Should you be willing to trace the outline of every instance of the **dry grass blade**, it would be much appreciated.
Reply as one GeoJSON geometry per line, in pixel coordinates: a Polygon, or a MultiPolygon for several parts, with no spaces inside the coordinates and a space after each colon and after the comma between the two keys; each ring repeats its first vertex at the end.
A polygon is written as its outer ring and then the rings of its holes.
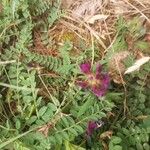
{"type": "Polygon", "coordinates": [[[112,57],[109,63],[109,72],[114,82],[119,84],[123,82],[122,79],[122,77],[121,77],[125,71],[125,65],[123,64],[123,60],[124,60],[131,54],[127,51],[123,51],[121,52],[115,53],[112,57]]]}
{"type": "Polygon", "coordinates": [[[100,38],[99,33],[94,30],[88,25],[85,23],[84,24],[84,25],[90,32],[98,41],[103,48],[106,49],[106,47],[104,43],[100,38]]]}
{"type": "Polygon", "coordinates": [[[136,1],[142,6],[145,8],[146,8],[145,4],[144,4],[139,0],[134,0],[136,1]]]}
{"type": "Polygon", "coordinates": [[[123,14],[126,12],[128,12],[130,9],[129,5],[125,5],[127,4],[123,1],[121,0],[111,0],[113,7],[113,11],[114,11],[116,16],[123,14]]]}
{"type": "MultiPolygon", "coordinates": [[[[126,3],[127,4],[137,11],[140,15],[141,13],[142,18],[143,16],[150,24],[150,19],[138,8],[131,3],[127,0],[124,0],[126,3]]],[[[149,2],[149,4],[150,4],[150,3],[149,2]]]]}
{"type": "Polygon", "coordinates": [[[14,63],[17,61],[15,60],[11,60],[9,61],[0,61],[0,65],[4,65],[14,63]]]}
{"type": "Polygon", "coordinates": [[[86,21],[87,23],[94,24],[96,22],[94,21],[101,20],[106,20],[108,16],[109,15],[97,14],[99,15],[95,15],[90,18],[86,21]]]}
{"type": "Polygon", "coordinates": [[[61,21],[61,22],[65,27],[66,25],[66,28],[70,27],[68,28],[75,33],[78,37],[86,41],[86,39],[79,33],[83,33],[82,34],[86,32],[81,28],[78,27],[71,23],[64,20],[61,21]],[[78,32],[77,33],[77,31],[78,31],[78,32]]]}
{"type": "Polygon", "coordinates": [[[50,126],[46,124],[47,125],[44,125],[37,130],[37,131],[41,133],[46,137],[48,136],[48,134],[50,126]]]}
{"type": "Polygon", "coordinates": [[[89,17],[94,15],[95,14],[101,9],[102,5],[102,0],[83,0],[79,2],[80,1],[78,1],[74,3],[76,4],[72,5],[71,9],[72,7],[72,16],[76,18],[83,18],[85,20],[89,18],[89,17]]]}
{"type": "Polygon", "coordinates": [[[141,69],[139,68],[150,60],[150,57],[142,57],[142,58],[137,60],[133,65],[134,66],[132,66],[128,68],[127,69],[124,74],[128,74],[135,71],[141,69]]]}

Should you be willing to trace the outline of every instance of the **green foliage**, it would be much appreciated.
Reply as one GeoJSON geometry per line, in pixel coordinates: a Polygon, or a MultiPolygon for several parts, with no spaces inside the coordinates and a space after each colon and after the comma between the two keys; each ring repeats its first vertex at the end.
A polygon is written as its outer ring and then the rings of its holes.
{"type": "Polygon", "coordinates": [[[71,60],[70,57],[69,52],[72,48],[73,46],[69,41],[63,44],[65,45],[59,49],[61,50],[59,50],[63,60],[63,62],[62,66],[58,67],[58,69],[57,69],[60,74],[68,75],[70,71],[74,68],[75,65],[73,64],[71,64],[71,60]]]}
{"type": "Polygon", "coordinates": [[[26,63],[34,62],[39,64],[45,67],[50,70],[57,71],[58,68],[62,66],[62,60],[59,58],[54,57],[50,56],[45,56],[30,52],[31,51],[25,51],[23,52],[26,57],[24,60],[25,64],[26,63]]]}
{"type": "Polygon", "coordinates": [[[113,136],[111,139],[110,143],[109,144],[109,149],[112,150],[122,150],[122,147],[119,145],[121,142],[122,141],[121,138],[113,136]]]}
{"type": "MultiPolygon", "coordinates": [[[[6,61],[16,60],[12,63],[1,66],[1,75],[2,79],[0,85],[2,91],[1,102],[1,115],[2,117],[0,129],[1,134],[0,139],[1,139],[0,148],[10,148],[27,150],[32,149],[42,150],[45,149],[60,149],[61,145],[67,149],[74,149],[79,147],[70,143],[77,137],[85,133],[88,120],[98,120],[106,116],[106,112],[110,111],[113,106],[110,102],[105,101],[99,102],[97,98],[89,93],[81,91],[81,89],[77,89],[73,78],[69,78],[74,72],[75,76],[79,72],[78,68],[74,67],[79,63],[75,61],[82,60],[80,56],[75,59],[70,56],[73,45],[68,41],[59,49],[60,57],[46,56],[31,51],[31,47],[34,47],[33,33],[35,28],[39,28],[41,30],[46,29],[46,31],[63,15],[59,8],[59,2],[57,2],[52,6],[52,2],[39,0],[29,1],[14,1],[9,2],[3,1],[2,2],[4,8],[3,10],[0,24],[1,38],[1,47],[3,50],[1,56],[1,61],[8,62],[6,61]],[[43,67],[60,75],[58,79],[51,77],[42,77],[36,69],[30,67],[30,63],[35,63],[43,67]],[[47,123],[49,126],[47,138],[40,132],[39,128],[44,128],[47,123]],[[44,87],[48,96],[45,98],[44,96],[40,96],[40,90],[44,87]],[[35,18],[40,16],[45,14],[44,18],[38,19],[38,22],[35,18]],[[52,92],[48,91],[52,86],[52,92]],[[56,88],[60,84],[62,85],[56,88]],[[62,87],[64,91],[61,90],[62,87]]],[[[47,42],[48,35],[43,33],[42,40],[43,44],[48,48],[51,43],[47,42]]]]}
{"type": "MultiPolygon", "coordinates": [[[[148,82],[150,69],[149,63],[142,66],[140,70],[125,76],[126,85],[126,93],[123,86],[116,86],[112,81],[109,91],[104,97],[98,98],[94,94],[87,90],[82,90],[76,83],[81,74],[79,68],[79,64],[84,61],[84,57],[90,61],[91,57],[87,52],[91,52],[91,48],[82,47],[83,51],[78,55],[72,56],[72,52],[74,47],[72,41],[65,41],[58,49],[59,56],[45,55],[38,54],[38,50],[31,51],[36,47],[34,39],[34,32],[38,30],[41,34],[41,40],[43,45],[47,48],[52,48],[54,43],[52,41],[53,37],[49,37],[48,31],[53,28],[58,19],[64,15],[60,8],[60,1],[38,0],[14,0],[10,1],[2,0],[0,3],[4,7],[0,18],[0,106],[0,149],[31,150],[48,150],[52,149],[61,150],[84,150],[91,144],[91,149],[102,149],[106,142],[110,150],[116,150],[139,149],[147,150],[150,148],[149,144],[150,130],[150,121],[149,117],[150,113],[149,90],[150,87],[148,82]],[[86,135],[87,125],[89,121],[98,121],[103,120],[105,124],[94,132],[93,136],[87,139],[86,135]],[[100,139],[101,134],[109,130],[113,130],[113,135],[109,139],[100,139]]],[[[135,44],[133,50],[137,48],[143,52],[147,52],[149,45],[147,42],[139,40],[143,36],[145,32],[136,18],[129,23],[125,23],[125,21],[122,17],[117,24],[117,35],[116,40],[108,52],[105,60],[102,62],[107,63],[109,58],[115,53],[130,48],[126,40],[126,36],[130,34],[134,40],[135,44]]],[[[130,66],[136,59],[133,54],[124,61],[126,67],[130,66]]]]}
{"type": "MultiPolygon", "coordinates": [[[[149,61],[148,63],[144,65],[137,71],[125,76],[126,86],[126,102],[127,112],[126,117],[121,115],[123,112],[121,111],[125,108],[123,108],[122,103],[118,102],[116,103],[118,108],[120,107],[120,109],[113,111],[117,114],[117,118],[114,123],[113,121],[111,127],[114,128],[115,132],[115,136],[112,136],[109,143],[109,149],[112,150],[116,149],[121,150],[146,150],[150,148],[149,145],[149,136],[150,138],[149,129],[149,118],[150,112],[148,108],[150,106],[149,103],[149,81],[148,81],[150,69],[149,70],[150,65],[149,61]]],[[[125,38],[125,36],[130,34],[130,35],[134,40],[129,42],[133,42],[133,47],[128,47],[131,52],[132,49],[132,55],[129,55],[124,61],[124,65],[127,67],[131,67],[134,62],[137,58],[133,55],[134,50],[137,50],[137,48],[142,52],[146,52],[146,54],[149,47],[149,43],[144,41],[144,42],[138,39],[141,38],[144,34],[145,32],[138,20],[138,18],[135,18],[127,24],[122,24],[123,20],[121,18],[118,22],[118,27],[117,25],[118,33],[118,37],[114,44],[113,48],[110,51],[110,56],[112,51],[115,53],[119,50],[116,49],[128,50],[126,49],[128,48],[124,49],[125,47],[128,43],[123,40],[120,40],[120,36],[119,33],[124,33],[123,38],[125,38]],[[119,40],[120,42],[117,41],[119,40]]],[[[121,99],[125,101],[123,97],[120,95],[123,99],[121,99]]],[[[108,95],[109,96],[110,92],[108,95]]]]}

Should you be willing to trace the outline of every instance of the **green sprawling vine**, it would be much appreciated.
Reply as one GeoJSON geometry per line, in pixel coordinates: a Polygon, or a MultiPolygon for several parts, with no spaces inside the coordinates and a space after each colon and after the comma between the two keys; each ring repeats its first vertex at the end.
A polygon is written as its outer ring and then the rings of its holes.
{"type": "MultiPolygon", "coordinates": [[[[140,69],[124,77],[126,82],[125,87],[122,85],[118,85],[112,80],[110,84],[109,91],[104,97],[97,97],[89,90],[80,88],[76,83],[82,74],[79,68],[80,63],[87,59],[91,61],[91,47],[86,48],[82,45],[82,50],[79,54],[73,53],[74,45],[72,41],[67,40],[58,47],[56,56],[48,52],[40,53],[42,50],[45,51],[53,49],[53,37],[50,36],[48,31],[53,28],[56,23],[63,17],[64,13],[60,8],[61,2],[58,0],[1,0],[0,5],[2,9],[0,16],[0,149],[29,150],[83,150],[87,149],[98,150],[105,148],[112,150],[150,150],[150,109],[149,111],[150,104],[149,99],[150,95],[149,91],[150,87],[149,82],[149,77],[150,67],[149,63],[144,64],[140,69]],[[104,125],[94,132],[94,136],[87,140],[86,133],[88,121],[98,121],[103,120],[104,125]],[[41,37],[34,37],[37,31],[41,37]],[[112,135],[107,135],[108,131],[112,135]],[[104,134],[104,138],[100,137],[104,134]]],[[[141,41],[141,37],[147,32],[141,26],[137,24],[138,20],[137,18],[126,24],[124,18],[120,18],[116,26],[117,34],[116,40],[106,55],[103,60],[99,60],[99,56],[95,54],[95,60],[103,64],[107,67],[113,56],[115,54],[126,49],[131,52],[131,57],[127,60],[123,60],[126,66],[131,66],[137,57],[134,54],[136,49],[148,55],[149,44],[145,41],[141,41]],[[135,43],[131,50],[126,39],[127,34],[134,39],[135,43]]],[[[96,48],[95,53],[99,53],[96,48]]],[[[93,66],[97,65],[95,61],[93,66]]]]}

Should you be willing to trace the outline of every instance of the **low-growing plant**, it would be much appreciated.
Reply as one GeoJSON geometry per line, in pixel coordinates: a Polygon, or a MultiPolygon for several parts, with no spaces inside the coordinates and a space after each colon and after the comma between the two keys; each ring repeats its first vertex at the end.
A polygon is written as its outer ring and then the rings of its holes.
{"type": "MultiPolygon", "coordinates": [[[[87,48],[82,45],[82,51],[78,54],[73,54],[73,42],[67,39],[56,51],[57,55],[49,54],[40,54],[42,45],[46,50],[53,49],[53,37],[49,37],[48,31],[66,14],[60,8],[60,1],[36,0],[15,0],[11,1],[1,0],[0,5],[2,8],[0,23],[0,149],[9,150],[48,150],[52,149],[61,150],[83,150],[88,149],[97,150],[101,149],[120,150],[150,150],[150,123],[149,80],[150,65],[149,62],[145,64],[138,70],[124,76],[123,72],[117,72],[120,66],[116,66],[117,69],[113,71],[113,76],[108,75],[111,70],[110,63],[115,55],[126,50],[130,53],[123,60],[119,58],[121,66],[126,67],[132,66],[136,59],[135,51],[138,49],[139,52],[147,54],[147,49],[149,49],[149,43],[140,39],[144,36],[145,32],[141,24],[138,24],[138,17],[125,24],[123,17],[119,19],[116,25],[117,35],[116,39],[112,46],[102,60],[96,55],[92,65],[91,60],[91,47],[87,48]],[[34,32],[41,32],[41,40],[39,45],[34,43],[36,38],[34,32]],[[114,76],[121,76],[121,84],[115,83],[114,76]],[[127,38],[129,34],[134,43],[133,45],[129,45],[127,38]]],[[[95,53],[98,53],[96,48],[95,53]]]]}

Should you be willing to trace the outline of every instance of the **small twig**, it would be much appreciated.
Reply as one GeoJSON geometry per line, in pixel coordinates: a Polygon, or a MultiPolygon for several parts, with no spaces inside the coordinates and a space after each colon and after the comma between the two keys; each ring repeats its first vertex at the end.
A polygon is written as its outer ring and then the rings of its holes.
{"type": "Polygon", "coordinates": [[[138,0],[134,0],[136,1],[142,6],[145,8],[147,7],[141,2],[138,0]]]}
{"type": "Polygon", "coordinates": [[[39,74],[38,76],[44,86],[50,97],[53,103],[53,104],[57,106],[57,102],[56,101],[51,94],[48,89],[41,76],[39,74]]]}
{"type": "Polygon", "coordinates": [[[85,23],[82,24],[92,33],[92,34],[98,41],[101,46],[105,49],[106,49],[106,47],[102,40],[101,41],[100,36],[98,36],[97,32],[94,31],[90,26],[85,23]]]}
{"type": "Polygon", "coordinates": [[[123,0],[133,8],[139,12],[146,20],[147,18],[147,20],[150,24],[150,19],[140,10],[136,7],[126,0],[123,0]]]}
{"type": "MultiPolygon", "coordinates": [[[[124,116],[126,114],[126,110],[128,110],[127,103],[127,97],[126,99],[127,95],[127,91],[124,80],[123,79],[121,71],[119,67],[119,65],[117,61],[117,59],[115,59],[115,63],[118,71],[119,73],[119,75],[121,79],[122,85],[123,83],[125,97],[124,100],[124,116]]],[[[109,40],[111,44],[110,45],[105,51],[106,53],[108,49],[112,47],[113,52],[114,54],[114,49],[113,45],[115,42],[117,38],[118,34],[117,32],[112,42],[110,35],[109,37],[109,35],[108,33],[109,40]]],[[[105,23],[105,24],[107,32],[108,32],[108,28],[106,22],[105,23]]]]}
{"type": "MultiPolygon", "coordinates": [[[[0,82],[0,86],[2,86],[14,89],[19,90],[27,91],[31,91],[31,88],[20,87],[18,86],[8,84],[0,82]]],[[[38,90],[40,89],[35,89],[38,90]]]]}
{"type": "Polygon", "coordinates": [[[94,39],[92,33],[90,31],[91,36],[91,40],[92,50],[92,60],[91,64],[93,65],[94,61],[94,48],[95,50],[94,45],[94,39]]]}
{"type": "Polygon", "coordinates": [[[16,60],[11,60],[9,61],[0,61],[0,65],[6,65],[7,64],[16,63],[16,60]]]}
{"type": "Polygon", "coordinates": [[[118,71],[119,73],[119,75],[121,79],[122,84],[124,88],[124,93],[125,95],[124,100],[123,104],[124,102],[124,117],[126,113],[126,110],[128,110],[127,103],[127,91],[124,80],[123,79],[121,71],[119,67],[119,65],[117,61],[117,59],[115,59],[115,63],[118,71]]]}

